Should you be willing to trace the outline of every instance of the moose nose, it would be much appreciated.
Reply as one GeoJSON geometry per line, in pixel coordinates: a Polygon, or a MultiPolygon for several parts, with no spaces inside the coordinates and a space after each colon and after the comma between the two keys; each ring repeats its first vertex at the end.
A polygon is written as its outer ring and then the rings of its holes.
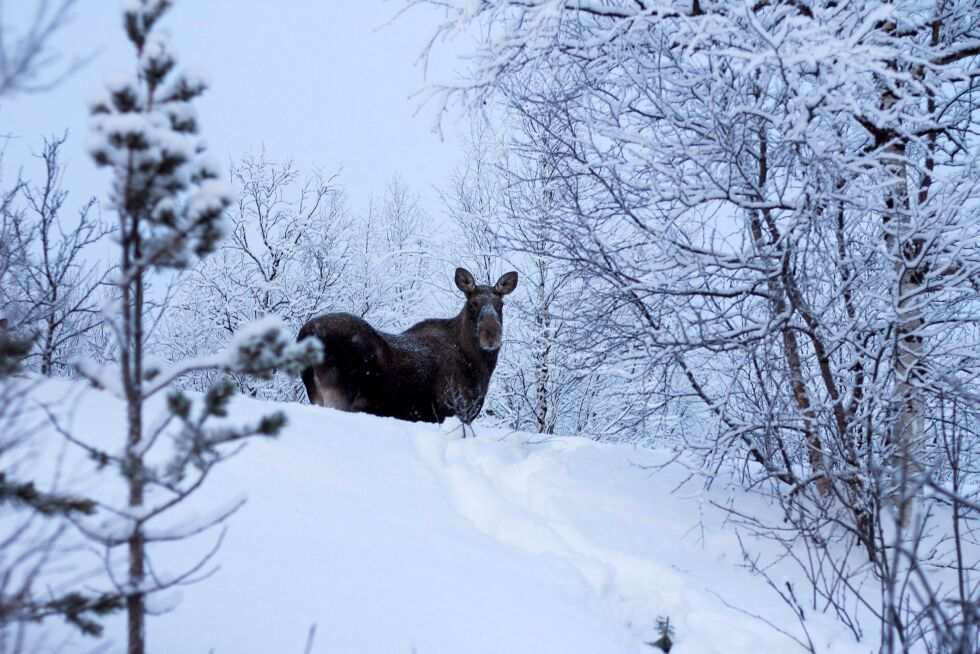
{"type": "Polygon", "coordinates": [[[491,324],[482,324],[480,331],[479,337],[481,349],[490,350],[496,350],[500,347],[501,339],[501,330],[499,324],[491,324]]]}

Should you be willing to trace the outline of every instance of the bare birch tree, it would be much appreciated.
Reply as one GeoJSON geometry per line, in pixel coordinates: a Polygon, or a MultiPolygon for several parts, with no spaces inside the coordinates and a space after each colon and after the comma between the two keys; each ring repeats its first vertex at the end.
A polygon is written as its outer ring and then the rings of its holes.
{"type": "MultiPolygon", "coordinates": [[[[215,253],[186,273],[168,311],[155,345],[170,358],[194,357],[211,350],[214,342],[226,340],[248,322],[267,316],[279,316],[295,334],[313,316],[338,305],[346,290],[352,222],[345,192],[334,177],[325,177],[318,169],[304,175],[291,160],[276,164],[262,151],[245,155],[231,168],[230,176],[239,191],[238,201],[228,211],[232,234],[215,253]]],[[[241,392],[272,399],[297,400],[306,395],[297,377],[276,374],[269,380],[240,375],[232,377],[241,392]]],[[[191,388],[204,391],[222,372],[201,370],[180,382],[191,388]]]]}
{"type": "Polygon", "coordinates": [[[44,165],[44,178],[40,185],[24,184],[22,192],[24,207],[11,213],[13,244],[23,255],[24,261],[16,278],[17,304],[21,305],[20,314],[28,318],[37,335],[34,359],[41,374],[49,376],[58,371],[70,371],[71,360],[81,354],[85,337],[101,323],[100,291],[108,269],[96,261],[86,261],[93,248],[109,231],[99,218],[94,197],[80,208],[77,221],[67,225],[61,214],[68,194],[62,185],[64,166],[59,155],[67,135],[45,140],[39,157],[44,165]]]}
{"type": "Polygon", "coordinates": [[[347,308],[342,309],[368,319],[383,329],[398,329],[408,327],[415,318],[433,306],[429,291],[434,272],[432,255],[434,242],[431,223],[422,206],[419,194],[396,175],[389,180],[382,195],[370,198],[365,212],[356,219],[352,230],[353,242],[350,252],[352,264],[348,270],[349,282],[346,291],[349,295],[344,302],[347,308]]]}

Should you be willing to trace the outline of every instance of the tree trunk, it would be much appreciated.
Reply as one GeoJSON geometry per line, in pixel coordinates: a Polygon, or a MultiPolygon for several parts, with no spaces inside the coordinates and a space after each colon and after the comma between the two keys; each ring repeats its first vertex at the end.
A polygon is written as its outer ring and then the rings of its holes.
{"type": "MultiPolygon", "coordinates": [[[[883,229],[886,248],[891,259],[894,276],[893,297],[894,319],[893,387],[892,400],[896,415],[886,441],[891,447],[892,481],[892,499],[901,510],[900,520],[903,524],[908,520],[909,498],[905,496],[919,452],[924,425],[923,403],[915,381],[921,374],[923,347],[921,329],[924,325],[920,307],[919,291],[926,275],[926,265],[918,261],[925,245],[912,218],[908,192],[907,141],[894,130],[883,130],[876,138],[887,143],[883,149],[887,188],[883,229]]],[[[881,109],[886,116],[899,100],[893,89],[885,84],[882,92],[881,109]]],[[[890,22],[884,29],[893,33],[897,27],[890,22]]]]}
{"type": "Polygon", "coordinates": [[[539,278],[537,286],[537,295],[536,320],[538,328],[536,353],[535,380],[536,403],[535,412],[538,433],[550,433],[548,426],[549,418],[549,397],[548,386],[550,371],[549,363],[551,342],[551,322],[549,313],[550,309],[547,298],[546,290],[545,265],[539,262],[539,278]]]}
{"type": "MultiPolygon", "coordinates": [[[[813,474],[826,473],[822,443],[816,427],[816,417],[806,384],[799,344],[796,333],[789,325],[789,309],[786,290],[779,280],[781,276],[776,274],[777,266],[782,266],[782,261],[777,261],[770,249],[775,248],[780,257],[786,256],[775,222],[766,210],[750,210],[750,229],[754,245],[760,256],[768,260],[769,265],[767,285],[770,306],[775,317],[786,322],[780,327],[784,355],[790,382],[791,393],[802,418],[804,435],[807,445],[808,461],[813,474]],[[763,227],[764,218],[768,232],[768,243],[763,227]]],[[[760,124],[758,131],[759,141],[757,185],[760,203],[769,177],[768,140],[764,125],[760,124]]],[[[815,486],[822,496],[829,491],[829,478],[825,476],[816,479],[815,486]]]]}
{"type": "MultiPolygon", "coordinates": [[[[145,597],[142,592],[142,584],[145,577],[144,554],[144,540],[141,528],[137,528],[130,537],[128,543],[129,565],[129,581],[131,588],[127,598],[128,654],[145,654],[145,597]],[[132,592],[135,587],[139,592],[132,592]]],[[[131,483],[130,490],[130,507],[139,507],[142,503],[142,493],[143,489],[141,483],[131,483]]]]}
{"type": "MultiPolygon", "coordinates": [[[[142,437],[142,388],[143,288],[142,271],[136,271],[133,279],[121,286],[123,313],[123,339],[120,350],[120,358],[127,409],[126,476],[129,488],[128,506],[137,515],[144,499],[144,476],[142,454],[140,448],[142,437]]],[[[128,593],[126,598],[128,642],[127,654],[145,654],[145,545],[141,522],[136,522],[128,540],[128,593]]],[[[123,257],[121,272],[124,276],[130,275],[139,264],[141,252],[138,227],[139,216],[123,216],[122,221],[122,243],[123,257]]]]}
{"type": "Polygon", "coordinates": [[[55,331],[55,327],[52,320],[47,320],[47,326],[42,354],[41,368],[40,373],[45,376],[51,376],[53,372],[53,367],[55,331]]]}

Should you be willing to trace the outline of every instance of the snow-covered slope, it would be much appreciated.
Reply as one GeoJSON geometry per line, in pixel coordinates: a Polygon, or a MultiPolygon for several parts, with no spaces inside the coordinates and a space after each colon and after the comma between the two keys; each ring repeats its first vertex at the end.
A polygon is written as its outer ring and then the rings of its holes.
{"type": "MultiPolygon", "coordinates": [[[[148,622],[150,652],[237,654],[303,653],[312,624],[315,628],[313,653],[651,653],[656,617],[668,615],[677,632],[674,654],[797,652],[794,641],[746,613],[757,614],[795,634],[799,629],[790,611],[762,581],[743,569],[735,534],[709,502],[733,491],[703,492],[697,484],[678,487],[688,474],[661,452],[595,443],[581,438],[547,437],[477,428],[477,437],[462,439],[459,427],[407,423],[301,405],[279,405],[243,399],[234,403],[234,415],[251,420],[278,408],[287,411],[290,424],[276,440],[254,441],[216,472],[193,506],[203,515],[245,493],[248,503],[229,520],[216,574],[186,589],[175,609],[148,622]]],[[[121,404],[108,394],[54,381],[38,391],[38,398],[56,407],[74,434],[107,445],[121,441],[121,404]]],[[[827,620],[818,615],[809,625],[820,651],[869,652],[852,644],[827,620]]],[[[175,567],[207,550],[213,541],[205,535],[159,552],[163,563],[175,567]]],[[[62,475],[72,486],[99,490],[88,463],[70,456],[62,475]]],[[[121,619],[108,624],[109,651],[122,651],[124,640],[121,619]]],[[[89,651],[94,643],[85,638],[66,651],[89,651]]]]}

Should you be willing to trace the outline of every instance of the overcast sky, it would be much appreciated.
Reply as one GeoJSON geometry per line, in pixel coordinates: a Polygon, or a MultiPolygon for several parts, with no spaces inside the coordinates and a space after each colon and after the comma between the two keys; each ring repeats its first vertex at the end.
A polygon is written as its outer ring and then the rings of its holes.
{"type": "MultiPolygon", "coordinates": [[[[440,210],[431,186],[443,184],[458,159],[458,136],[465,124],[457,117],[444,122],[444,138],[432,132],[435,110],[427,106],[414,116],[419,100],[408,97],[425,83],[423,71],[416,61],[439,16],[433,10],[416,8],[385,27],[376,29],[397,12],[401,1],[363,0],[178,0],[162,24],[170,31],[181,67],[205,71],[212,85],[197,106],[202,130],[213,154],[224,160],[264,144],[272,158],[292,157],[303,167],[316,163],[329,173],[342,168],[341,182],[349,188],[353,208],[361,209],[370,193],[381,193],[387,179],[396,173],[425,194],[427,207],[437,215],[440,210]]],[[[0,106],[0,133],[10,134],[4,166],[7,179],[21,166],[30,174],[30,149],[37,150],[42,136],[69,129],[67,185],[76,203],[90,195],[105,198],[105,172],[97,171],[84,150],[87,120],[86,99],[111,72],[132,69],[133,57],[120,25],[119,0],[78,0],[71,24],[56,38],[55,47],[65,55],[95,54],[83,68],[49,92],[11,97],[0,106]]],[[[457,64],[443,48],[441,59],[431,62],[429,78],[448,80],[457,64]]],[[[5,21],[17,28],[18,12],[36,0],[7,1],[5,21]]]]}

